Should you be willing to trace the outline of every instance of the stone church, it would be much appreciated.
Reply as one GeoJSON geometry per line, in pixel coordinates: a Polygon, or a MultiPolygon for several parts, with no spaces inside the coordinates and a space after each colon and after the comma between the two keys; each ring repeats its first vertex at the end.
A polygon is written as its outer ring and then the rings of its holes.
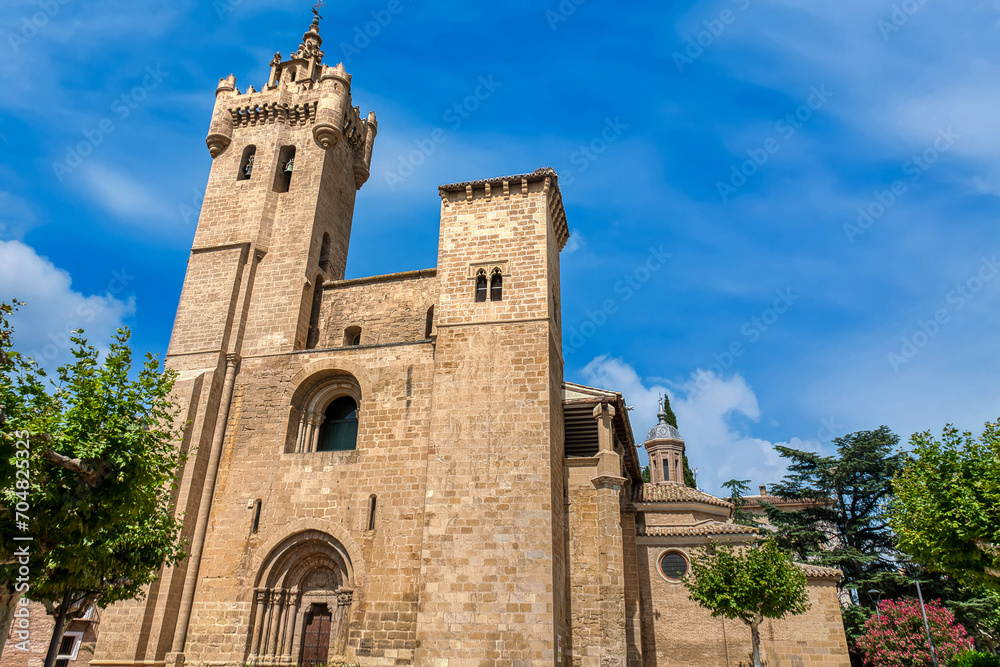
{"type": "MultiPolygon", "coordinates": [[[[560,252],[570,238],[557,175],[552,169],[440,186],[440,240],[436,267],[361,278],[344,279],[356,194],[369,177],[377,126],[375,113],[361,114],[351,98],[352,79],[342,65],[324,65],[317,18],[287,59],[275,53],[266,85],[240,91],[232,74],[219,82],[207,143],[213,161],[166,361],[179,375],[174,392],[187,425],[182,445],[189,454],[175,497],[190,555],[179,567],[165,570],[143,600],[103,609],[92,655],[74,650],[60,663],[87,662],[94,667],[225,667],[348,663],[429,667],[542,666],[735,666],[748,661],[750,633],[742,623],[715,618],[690,600],[682,583],[692,549],[716,541],[750,542],[758,530],[731,523],[731,504],[683,484],[684,440],[662,413],[643,443],[650,457],[651,483],[644,483],[628,410],[621,394],[564,380],[560,307],[560,252]]],[[[806,566],[811,604],[808,613],[763,626],[763,651],[770,667],[849,664],[836,591],[840,571],[806,566]]],[[[3,662],[23,661],[8,645],[3,662]]]]}

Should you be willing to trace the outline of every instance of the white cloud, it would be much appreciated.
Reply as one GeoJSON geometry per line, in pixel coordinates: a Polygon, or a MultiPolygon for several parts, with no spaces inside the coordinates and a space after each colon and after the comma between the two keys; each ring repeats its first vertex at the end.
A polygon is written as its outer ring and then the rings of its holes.
{"type": "Polygon", "coordinates": [[[820,451],[820,442],[793,437],[786,442],[776,443],[750,435],[733,422],[749,420],[758,423],[762,416],[755,393],[739,373],[726,379],[699,368],[686,383],[671,386],[655,385],[648,386],[631,366],[619,359],[602,356],[591,361],[582,371],[587,383],[610,390],[621,391],[628,404],[635,406],[630,416],[639,446],[654,423],[658,396],[665,393],[669,395],[681,432],[684,437],[691,466],[699,469],[698,486],[709,493],[723,494],[722,483],[730,479],[749,479],[753,489],[758,484],[778,481],[785,474],[785,464],[774,448],[775,444],[811,451],[820,451]]]}
{"type": "Polygon", "coordinates": [[[562,252],[563,255],[567,255],[572,254],[584,247],[586,245],[586,241],[582,233],[577,229],[573,229],[570,234],[570,238],[562,252]]]}
{"type": "Polygon", "coordinates": [[[127,288],[129,277],[113,272],[109,275],[107,288],[99,293],[87,296],[72,289],[70,273],[56,267],[46,258],[39,256],[34,249],[18,241],[0,241],[0,299],[7,301],[15,298],[26,303],[12,318],[15,336],[15,348],[33,357],[50,372],[71,359],[69,333],[76,329],[85,329],[86,338],[100,348],[115,330],[122,325],[123,319],[135,313],[134,296],[122,300],[116,296],[127,288]]]}
{"type": "Polygon", "coordinates": [[[175,220],[177,207],[169,204],[148,187],[123,173],[97,163],[92,163],[81,168],[81,174],[84,184],[83,191],[101,206],[120,217],[142,221],[163,220],[175,220]]]}
{"type": "Polygon", "coordinates": [[[29,202],[8,192],[0,191],[0,239],[21,239],[27,231],[35,225],[36,219],[29,202]]]}

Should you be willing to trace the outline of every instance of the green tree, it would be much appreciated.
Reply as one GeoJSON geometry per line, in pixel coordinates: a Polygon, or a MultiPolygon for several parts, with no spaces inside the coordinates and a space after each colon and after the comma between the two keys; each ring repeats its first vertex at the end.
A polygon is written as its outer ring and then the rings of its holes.
{"type": "Polygon", "coordinates": [[[979,439],[970,432],[960,432],[950,424],[946,426],[941,439],[937,441],[929,431],[913,435],[910,440],[915,458],[898,476],[895,483],[896,496],[892,504],[891,524],[898,536],[900,548],[929,569],[947,574],[963,584],[971,587],[984,586],[1000,592],[1000,454],[1000,428],[996,422],[987,422],[979,439]]]}
{"type": "Polygon", "coordinates": [[[730,495],[727,500],[732,504],[734,508],[730,518],[736,524],[753,527],[759,527],[760,523],[755,519],[753,515],[745,510],[746,501],[744,496],[750,489],[750,480],[743,480],[731,479],[721,485],[730,490],[730,495]]]}
{"type": "MultiPolygon", "coordinates": [[[[44,432],[44,422],[53,409],[54,399],[46,390],[45,373],[32,362],[13,350],[13,331],[8,319],[20,304],[16,299],[13,303],[0,303],[0,436],[3,442],[0,459],[0,478],[7,493],[20,495],[29,485],[27,472],[18,473],[25,465],[18,466],[18,461],[26,457],[17,455],[17,443],[44,432]]],[[[18,552],[23,551],[24,543],[14,541],[16,525],[16,503],[12,508],[4,496],[0,496],[0,590],[0,635],[5,641],[9,634],[14,611],[23,591],[24,582],[17,582],[17,571],[26,557],[18,552]]],[[[37,556],[39,546],[29,545],[33,556],[37,556]]],[[[0,642],[0,656],[6,643],[0,642]]]]}
{"type": "Polygon", "coordinates": [[[772,488],[772,496],[807,501],[807,507],[798,511],[787,511],[770,503],[763,503],[780,545],[792,551],[797,559],[843,570],[844,576],[841,585],[857,604],[845,607],[843,617],[853,657],[857,663],[856,641],[863,631],[864,624],[874,611],[874,603],[866,592],[877,588],[885,600],[905,594],[912,585],[898,571],[898,552],[895,535],[888,523],[889,505],[893,492],[892,479],[902,468],[908,458],[898,451],[899,439],[886,425],[877,429],[852,433],[835,439],[836,454],[829,456],[777,446],[778,453],[789,461],[787,476],[772,488]]]}
{"type": "Polygon", "coordinates": [[[72,336],[74,361],[57,370],[58,381],[47,393],[41,379],[45,375],[34,362],[13,351],[13,335],[4,317],[3,353],[6,360],[0,392],[6,415],[2,437],[11,444],[2,457],[3,488],[0,493],[0,585],[8,594],[8,603],[17,592],[43,603],[56,622],[45,665],[53,666],[66,621],[83,612],[90,603],[103,607],[116,601],[141,598],[163,564],[174,566],[183,558],[179,520],[173,516],[171,494],[183,456],[178,447],[179,431],[174,426],[177,410],[168,397],[176,374],[162,368],[158,359],[148,354],[132,380],[133,362],[128,329],[118,330],[104,358],[77,333],[72,336]],[[14,536],[31,536],[28,588],[18,590],[18,567],[14,536]]]}
{"type": "Polygon", "coordinates": [[[751,629],[753,667],[760,667],[760,625],[765,618],[776,619],[805,612],[809,608],[806,574],[793,563],[791,555],[781,550],[773,540],[767,539],[746,547],[736,547],[730,544],[711,545],[697,553],[692,559],[690,575],[683,580],[691,598],[712,612],[713,616],[741,620],[751,629]]]}

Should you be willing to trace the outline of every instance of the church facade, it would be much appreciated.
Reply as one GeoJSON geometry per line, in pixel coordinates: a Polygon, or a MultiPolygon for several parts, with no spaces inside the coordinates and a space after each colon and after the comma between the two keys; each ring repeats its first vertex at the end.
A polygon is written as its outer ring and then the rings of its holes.
{"type": "MultiPolygon", "coordinates": [[[[475,666],[715,666],[746,663],[750,632],[739,622],[713,618],[689,599],[682,583],[692,549],[719,540],[750,542],[757,531],[731,523],[729,503],[684,485],[680,471],[685,442],[662,417],[643,443],[650,454],[652,481],[645,484],[623,395],[564,380],[560,307],[560,252],[570,237],[556,173],[550,169],[442,186],[437,267],[362,278],[344,279],[356,193],[369,177],[378,121],[352,105],[350,73],[324,64],[316,19],[291,57],[275,56],[266,86],[239,91],[232,75],[220,81],[207,142],[213,161],[167,357],[186,428],[182,445],[188,453],[175,497],[190,555],[179,567],[165,570],[144,599],[103,610],[92,667],[327,665],[340,660],[363,665],[475,666]]],[[[812,607],[801,616],[764,625],[762,646],[769,666],[849,665],[837,594],[838,571],[806,566],[812,607]]]]}

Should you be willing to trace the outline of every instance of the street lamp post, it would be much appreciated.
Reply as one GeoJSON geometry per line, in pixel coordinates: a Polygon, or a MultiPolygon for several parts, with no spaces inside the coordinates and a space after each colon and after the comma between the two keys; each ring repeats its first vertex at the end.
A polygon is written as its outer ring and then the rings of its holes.
{"type": "Polygon", "coordinates": [[[880,613],[879,604],[881,596],[881,591],[876,589],[872,589],[867,591],[868,596],[874,602],[877,616],[880,620],[880,613]]]}
{"type": "Polygon", "coordinates": [[[936,652],[931,635],[920,585],[918,578],[915,575],[914,580],[916,587],[921,608],[925,629],[930,647],[931,656],[934,667],[939,667],[939,663],[937,657],[936,652]]]}
{"type": "MultiPolygon", "coordinates": [[[[929,644],[933,667],[940,667],[931,635],[921,588],[919,581],[918,574],[914,573],[914,582],[916,587],[926,634],[929,644]]],[[[904,556],[898,560],[902,563],[912,562],[908,556],[904,556]]],[[[900,568],[900,574],[906,576],[905,568],[900,568]]]]}

